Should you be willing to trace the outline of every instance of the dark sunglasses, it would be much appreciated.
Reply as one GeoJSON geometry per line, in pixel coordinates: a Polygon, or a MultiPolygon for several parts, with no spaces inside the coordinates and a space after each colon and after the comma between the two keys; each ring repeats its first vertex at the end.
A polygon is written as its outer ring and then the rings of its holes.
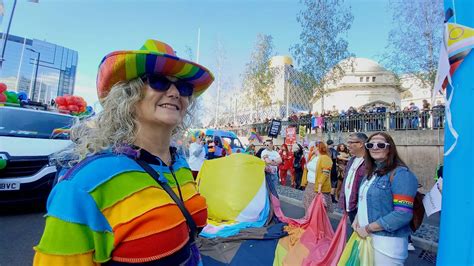
{"type": "Polygon", "coordinates": [[[347,144],[348,144],[351,145],[349,144],[362,143],[360,141],[348,141],[347,144]]]}
{"type": "Polygon", "coordinates": [[[365,147],[368,149],[375,149],[376,146],[377,148],[378,149],[385,149],[389,147],[391,145],[388,143],[365,143],[365,147]]]}
{"type": "Polygon", "coordinates": [[[151,88],[158,91],[163,92],[167,91],[171,86],[173,84],[174,84],[178,91],[181,97],[188,97],[192,95],[194,90],[194,89],[193,85],[187,82],[181,81],[180,80],[176,81],[172,81],[165,77],[166,76],[156,75],[148,75],[144,77],[148,84],[151,88]]]}

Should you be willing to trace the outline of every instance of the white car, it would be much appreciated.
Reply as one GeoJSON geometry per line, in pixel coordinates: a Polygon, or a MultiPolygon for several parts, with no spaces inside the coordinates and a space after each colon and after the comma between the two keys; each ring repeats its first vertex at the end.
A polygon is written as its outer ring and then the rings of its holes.
{"type": "Polygon", "coordinates": [[[72,144],[69,138],[68,130],[77,118],[73,116],[53,112],[17,107],[0,106],[0,206],[13,203],[28,202],[42,200],[46,199],[53,185],[56,173],[56,166],[50,163],[50,155],[59,151],[72,144]]]}

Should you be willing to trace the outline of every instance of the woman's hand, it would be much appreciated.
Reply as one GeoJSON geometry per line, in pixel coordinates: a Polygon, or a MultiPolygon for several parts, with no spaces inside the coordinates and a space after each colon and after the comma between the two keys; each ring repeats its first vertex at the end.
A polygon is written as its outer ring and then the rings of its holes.
{"type": "Polygon", "coordinates": [[[356,216],[353,223],[352,224],[352,228],[355,232],[359,227],[359,225],[358,221],[357,216],[356,216]]]}
{"type": "Polygon", "coordinates": [[[360,237],[363,239],[365,239],[368,235],[369,237],[369,234],[365,228],[366,227],[358,227],[357,230],[355,230],[359,236],[360,237]]]}
{"type": "Polygon", "coordinates": [[[317,193],[320,194],[321,193],[322,185],[320,182],[318,185],[318,189],[317,193]]]}

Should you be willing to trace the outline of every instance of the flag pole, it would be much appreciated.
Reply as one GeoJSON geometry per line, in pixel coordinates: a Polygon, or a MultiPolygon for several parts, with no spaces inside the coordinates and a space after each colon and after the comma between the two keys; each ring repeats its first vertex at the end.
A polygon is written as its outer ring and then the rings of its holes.
{"type": "Polygon", "coordinates": [[[197,45],[197,50],[196,63],[199,63],[200,55],[200,28],[198,28],[198,32],[197,45]]]}
{"type": "Polygon", "coordinates": [[[5,60],[4,56],[8,38],[9,33],[16,6],[17,0],[14,0],[13,5],[13,6],[9,19],[6,32],[3,35],[3,42],[1,54],[0,59],[0,69],[2,69],[3,65],[3,63],[5,60]]]}

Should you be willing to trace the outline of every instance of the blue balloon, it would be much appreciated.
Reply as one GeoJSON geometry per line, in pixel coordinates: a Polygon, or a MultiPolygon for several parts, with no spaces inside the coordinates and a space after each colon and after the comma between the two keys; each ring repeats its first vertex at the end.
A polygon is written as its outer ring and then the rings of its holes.
{"type": "Polygon", "coordinates": [[[86,112],[91,113],[93,112],[93,108],[91,106],[87,106],[86,108],[86,112]]]}
{"type": "Polygon", "coordinates": [[[24,92],[19,92],[17,95],[17,96],[20,101],[27,101],[28,99],[28,95],[24,92]]]}

